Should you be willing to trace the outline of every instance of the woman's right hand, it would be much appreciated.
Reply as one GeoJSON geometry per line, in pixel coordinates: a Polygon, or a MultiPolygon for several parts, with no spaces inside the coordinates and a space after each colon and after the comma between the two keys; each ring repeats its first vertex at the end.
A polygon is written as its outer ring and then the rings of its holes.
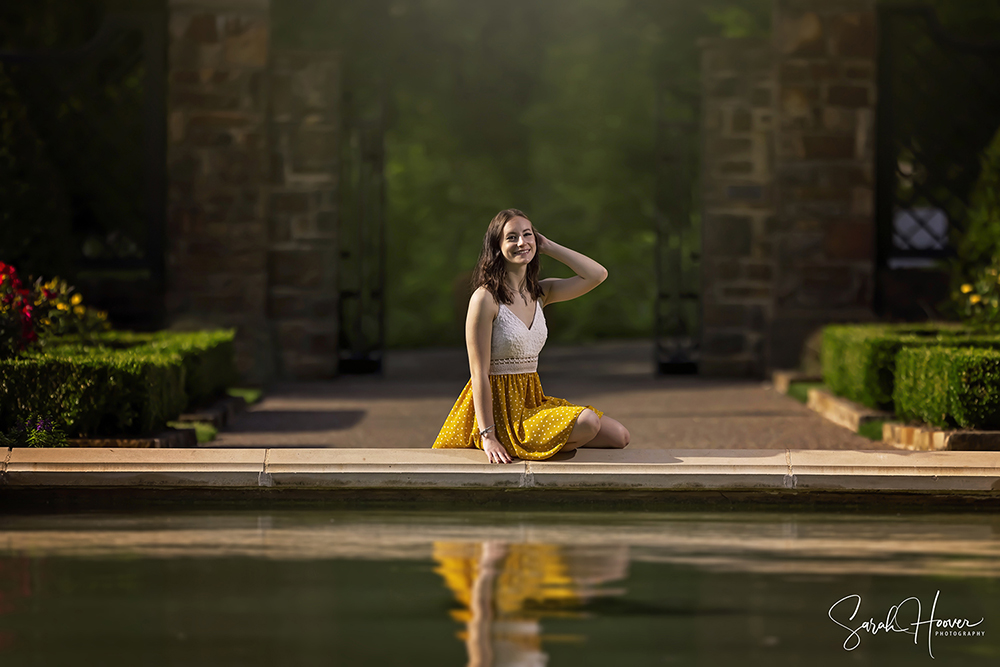
{"type": "Polygon", "coordinates": [[[487,456],[488,462],[493,463],[511,463],[512,459],[510,455],[491,431],[482,437],[482,447],[487,456]]]}

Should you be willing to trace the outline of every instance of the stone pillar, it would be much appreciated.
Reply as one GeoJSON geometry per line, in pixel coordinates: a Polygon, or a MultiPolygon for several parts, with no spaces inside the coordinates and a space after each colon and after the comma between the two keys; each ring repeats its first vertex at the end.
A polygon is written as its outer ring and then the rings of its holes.
{"type": "Polygon", "coordinates": [[[272,350],[266,318],[268,232],[264,207],[267,157],[266,122],[267,79],[266,73],[269,51],[269,0],[169,0],[169,23],[167,301],[167,316],[173,328],[236,327],[237,365],[245,381],[263,382],[273,374],[272,350]]]}
{"type": "Polygon", "coordinates": [[[774,72],[771,44],[767,41],[746,39],[712,39],[703,41],[702,80],[703,84],[702,235],[703,240],[702,343],[699,371],[705,375],[754,376],[764,373],[765,334],[769,323],[774,295],[774,261],[769,233],[773,224],[772,171],[774,72]]]}
{"type": "Polygon", "coordinates": [[[773,317],[770,329],[766,363],[772,368],[793,367],[798,363],[802,344],[811,331],[830,321],[872,319],[874,262],[874,135],[876,92],[876,17],[874,0],[774,0],[774,44],[778,82],[775,137],[775,192],[777,209],[772,234],[777,268],[773,317]]]}
{"type": "Polygon", "coordinates": [[[275,51],[271,61],[271,180],[269,200],[269,315],[277,348],[275,354],[279,376],[303,379],[332,377],[338,370],[338,320],[337,249],[339,142],[339,62],[335,53],[307,51],[275,51]]]}

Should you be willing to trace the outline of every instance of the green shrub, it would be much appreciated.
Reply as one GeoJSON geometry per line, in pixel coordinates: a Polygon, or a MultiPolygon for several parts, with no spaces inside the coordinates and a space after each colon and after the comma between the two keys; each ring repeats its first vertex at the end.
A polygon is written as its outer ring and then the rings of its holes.
{"type": "Polygon", "coordinates": [[[893,410],[897,356],[903,348],[934,346],[990,348],[1000,349],[1000,334],[984,330],[968,329],[949,323],[890,325],[882,324],[834,325],[824,328],[823,359],[823,382],[835,393],[870,407],[885,410],[893,410]]]}
{"type": "Polygon", "coordinates": [[[897,362],[898,373],[894,396],[898,416],[907,420],[917,420],[945,428],[958,426],[965,428],[988,429],[1000,428],[1000,351],[971,348],[934,346],[901,350],[897,362]]]}
{"type": "Polygon", "coordinates": [[[175,354],[180,356],[185,370],[185,391],[188,397],[188,407],[203,404],[219,396],[236,380],[237,374],[234,362],[234,329],[211,331],[181,332],[164,331],[156,332],[108,331],[87,337],[65,336],[55,340],[50,344],[49,349],[86,354],[88,350],[129,350],[137,354],[175,354]]]}
{"type": "Polygon", "coordinates": [[[148,334],[128,332],[105,332],[86,342],[78,338],[66,337],[40,351],[0,362],[0,431],[6,431],[27,415],[49,415],[72,436],[144,434],[161,429],[194,402],[205,401],[222,393],[235,376],[233,357],[233,330],[189,333],[163,332],[148,334]]]}

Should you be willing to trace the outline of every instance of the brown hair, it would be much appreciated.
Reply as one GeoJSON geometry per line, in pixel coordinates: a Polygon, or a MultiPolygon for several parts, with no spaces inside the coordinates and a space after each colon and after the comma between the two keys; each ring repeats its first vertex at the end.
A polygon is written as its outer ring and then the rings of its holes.
{"type": "MultiPolygon", "coordinates": [[[[506,209],[499,212],[491,221],[484,237],[482,250],[474,271],[471,284],[473,291],[484,285],[498,302],[509,305],[513,300],[513,293],[505,283],[506,265],[501,249],[504,227],[512,218],[521,217],[528,219],[524,213],[516,209],[506,209]]],[[[536,301],[544,295],[538,279],[540,264],[536,241],[534,256],[527,266],[525,279],[527,290],[536,301]]]]}

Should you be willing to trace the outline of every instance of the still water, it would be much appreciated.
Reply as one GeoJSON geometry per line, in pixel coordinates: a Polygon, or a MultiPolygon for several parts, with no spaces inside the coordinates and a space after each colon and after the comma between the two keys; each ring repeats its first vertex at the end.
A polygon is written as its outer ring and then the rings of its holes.
{"type": "Polygon", "coordinates": [[[434,665],[608,666],[613,665],[1000,665],[1000,517],[976,514],[908,515],[770,513],[518,512],[294,511],[89,514],[0,517],[0,665],[434,665]]]}

